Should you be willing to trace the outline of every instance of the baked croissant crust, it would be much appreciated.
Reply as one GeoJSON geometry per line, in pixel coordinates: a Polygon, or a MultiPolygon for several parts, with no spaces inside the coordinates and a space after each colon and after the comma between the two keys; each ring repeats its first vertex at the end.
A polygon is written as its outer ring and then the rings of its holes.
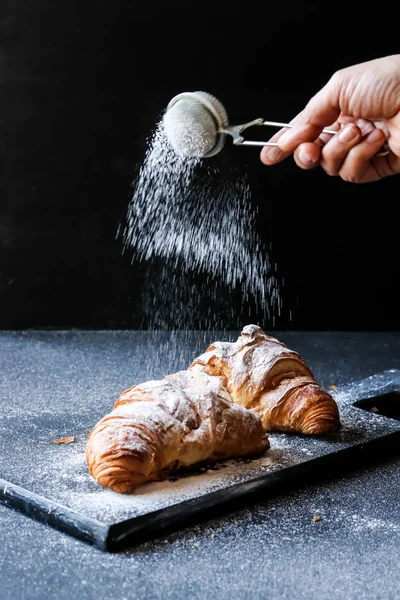
{"type": "Polygon", "coordinates": [[[236,342],[216,342],[209,346],[205,353],[194,360],[189,369],[193,371],[201,370],[212,376],[218,376],[228,391],[233,401],[245,407],[260,417],[265,431],[295,432],[303,434],[324,434],[338,431],[341,427],[338,407],[332,396],[320,387],[304,358],[277,339],[268,335],[257,325],[247,325],[236,342]]]}
{"type": "Polygon", "coordinates": [[[159,381],[151,381],[134,386],[124,392],[117,401],[112,412],[101,419],[89,434],[86,450],[86,457],[90,474],[103,486],[121,493],[128,493],[146,482],[163,480],[172,472],[183,467],[235,457],[260,454],[269,448],[269,441],[260,421],[254,414],[231,401],[219,378],[209,376],[204,373],[181,372],[159,381]]]}

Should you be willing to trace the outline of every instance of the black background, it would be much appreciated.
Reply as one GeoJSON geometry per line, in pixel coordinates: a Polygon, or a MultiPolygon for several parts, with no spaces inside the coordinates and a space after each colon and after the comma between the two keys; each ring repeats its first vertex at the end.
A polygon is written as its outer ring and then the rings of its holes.
{"type": "MultiPolygon", "coordinates": [[[[398,10],[386,2],[384,15],[368,14],[348,3],[345,7],[321,2],[263,3],[174,2],[95,1],[3,0],[1,8],[0,114],[1,120],[0,153],[1,172],[0,229],[0,328],[133,328],[149,326],[139,318],[137,308],[145,281],[143,265],[131,265],[129,256],[123,254],[116,232],[125,215],[136,170],[143,159],[151,131],[171,97],[182,91],[203,89],[219,97],[227,108],[231,123],[241,123],[260,116],[270,120],[289,121],[338,68],[399,51],[398,10]]],[[[272,256],[285,283],[284,300],[286,309],[273,325],[280,329],[399,329],[398,274],[398,214],[400,179],[392,177],[373,184],[361,185],[346,183],[319,170],[304,173],[290,159],[269,169],[260,163],[258,148],[235,148],[228,144],[214,164],[234,164],[248,172],[254,202],[259,208],[259,227],[265,241],[272,244],[272,256]]],[[[240,299],[232,299],[234,311],[240,312],[240,299]]]]}

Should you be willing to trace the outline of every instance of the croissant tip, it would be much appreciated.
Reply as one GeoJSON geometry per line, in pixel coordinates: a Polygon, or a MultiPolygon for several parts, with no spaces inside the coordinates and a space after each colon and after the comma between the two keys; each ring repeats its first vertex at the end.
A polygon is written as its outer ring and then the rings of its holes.
{"type": "Polygon", "coordinates": [[[99,478],[98,483],[104,487],[118,493],[123,494],[129,494],[133,492],[136,486],[133,486],[131,482],[119,482],[114,484],[107,482],[102,483],[102,482],[99,478]]]}
{"type": "Polygon", "coordinates": [[[251,324],[244,326],[241,332],[241,336],[249,336],[253,338],[261,335],[265,337],[265,332],[262,330],[260,326],[254,324],[251,324]]]}
{"type": "Polygon", "coordinates": [[[320,435],[331,434],[339,432],[342,426],[339,418],[335,416],[331,415],[326,417],[325,419],[320,417],[317,419],[310,419],[309,422],[304,424],[302,429],[302,433],[308,435],[320,435]]]}

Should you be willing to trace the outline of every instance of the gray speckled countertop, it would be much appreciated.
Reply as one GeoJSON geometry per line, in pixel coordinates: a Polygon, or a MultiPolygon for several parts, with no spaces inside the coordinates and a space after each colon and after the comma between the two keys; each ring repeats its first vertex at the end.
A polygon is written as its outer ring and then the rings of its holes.
{"type": "MultiPolygon", "coordinates": [[[[0,523],[3,544],[0,553],[0,596],[2,600],[93,598],[100,599],[160,598],[317,599],[400,599],[400,458],[392,458],[375,465],[269,499],[261,499],[238,511],[162,537],[117,554],[108,554],[0,505],[0,523]],[[314,515],[320,515],[320,522],[311,520],[314,515]]],[[[8,415],[2,415],[3,427],[7,417],[33,418],[44,410],[57,415],[68,409],[74,416],[85,413],[85,399],[98,395],[98,411],[93,420],[101,417],[114,394],[140,379],[157,378],[187,366],[189,360],[217,337],[211,333],[177,333],[71,331],[67,332],[4,332],[0,333],[0,386],[4,405],[9,407],[8,415]],[[22,397],[25,389],[29,394],[29,409],[22,397]]],[[[387,369],[400,369],[400,332],[274,332],[275,336],[302,354],[323,386],[340,386],[387,369]]]]}

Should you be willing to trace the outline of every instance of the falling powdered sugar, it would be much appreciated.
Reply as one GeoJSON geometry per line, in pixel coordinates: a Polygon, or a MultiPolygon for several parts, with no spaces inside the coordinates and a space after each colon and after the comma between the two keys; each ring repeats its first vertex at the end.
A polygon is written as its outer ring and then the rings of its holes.
{"type": "Polygon", "coordinates": [[[193,327],[189,313],[196,314],[196,307],[191,306],[194,297],[208,299],[215,309],[209,313],[206,328],[221,327],[216,314],[222,287],[239,296],[239,305],[253,302],[257,311],[274,320],[276,312],[280,310],[279,286],[266,247],[257,231],[256,212],[251,205],[250,187],[246,177],[237,173],[231,168],[228,174],[224,170],[208,167],[202,159],[179,156],[171,146],[161,120],[156,127],[133,187],[133,195],[128,207],[125,226],[122,232],[124,251],[132,252],[132,262],[151,265],[161,263],[162,272],[157,274],[157,284],[145,285],[141,302],[145,309],[148,328],[172,328],[193,327]],[[200,284],[194,280],[199,274],[202,278],[200,284]]]}

